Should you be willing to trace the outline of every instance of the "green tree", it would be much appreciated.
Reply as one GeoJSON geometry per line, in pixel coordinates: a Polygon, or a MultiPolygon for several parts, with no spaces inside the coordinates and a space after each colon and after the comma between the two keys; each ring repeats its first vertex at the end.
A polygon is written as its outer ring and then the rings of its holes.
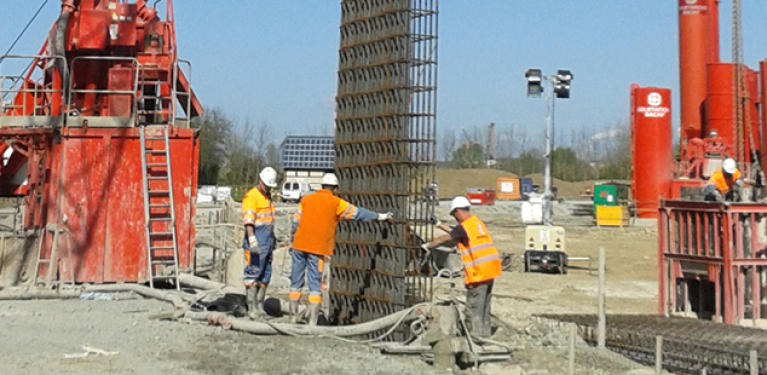
{"type": "Polygon", "coordinates": [[[479,168],[484,167],[484,154],[482,145],[474,142],[465,142],[452,153],[452,163],[455,168],[464,169],[479,168]]]}
{"type": "Polygon", "coordinates": [[[574,151],[570,148],[557,148],[552,153],[552,176],[559,179],[567,181],[582,181],[589,178],[589,164],[579,159],[574,151]]]}
{"type": "Polygon", "coordinates": [[[231,137],[233,122],[218,109],[208,109],[200,116],[193,120],[191,126],[200,131],[199,140],[200,144],[199,149],[198,182],[202,185],[213,185],[218,184],[219,174],[226,161],[226,141],[231,137]]]}

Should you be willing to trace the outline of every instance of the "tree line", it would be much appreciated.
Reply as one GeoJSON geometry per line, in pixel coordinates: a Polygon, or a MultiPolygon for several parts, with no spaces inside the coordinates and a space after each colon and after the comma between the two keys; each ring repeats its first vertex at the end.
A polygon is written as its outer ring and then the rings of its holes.
{"type": "MultiPolygon", "coordinates": [[[[455,131],[447,130],[441,134],[440,146],[443,165],[448,168],[464,169],[469,168],[495,168],[513,173],[520,176],[543,173],[545,163],[544,134],[531,134],[528,128],[513,125],[495,126],[493,137],[489,136],[487,125],[475,126],[469,130],[462,128],[459,137],[455,131]]],[[[554,134],[555,144],[552,154],[552,176],[565,181],[579,181],[599,179],[629,179],[631,171],[630,142],[630,133],[629,124],[619,123],[597,130],[588,127],[572,131],[568,134],[554,134]]]]}
{"type": "MultiPolygon", "coordinates": [[[[192,121],[192,127],[200,130],[199,170],[198,185],[220,185],[247,188],[254,185],[262,168],[270,166],[276,169],[280,178],[282,174],[280,162],[279,148],[273,141],[272,125],[265,121],[255,124],[249,120],[234,119],[217,109],[209,109],[192,121]]],[[[440,133],[441,166],[449,168],[495,168],[513,173],[520,176],[542,173],[544,168],[543,133],[533,134],[528,127],[512,125],[496,126],[492,139],[488,134],[487,125],[475,126],[470,129],[461,129],[460,138],[455,131],[447,130],[440,133]]],[[[567,181],[579,181],[599,179],[629,179],[631,171],[630,144],[630,130],[628,124],[617,123],[599,130],[583,128],[572,131],[568,134],[555,134],[556,145],[552,154],[552,177],[567,181]]]]}
{"type": "Polygon", "coordinates": [[[241,121],[230,117],[218,109],[208,109],[203,114],[192,121],[192,127],[200,130],[199,142],[198,185],[212,185],[241,186],[245,187],[256,185],[259,171],[264,167],[271,166],[281,172],[279,149],[272,141],[272,127],[268,122],[264,121],[256,125],[249,120],[241,121]]]}

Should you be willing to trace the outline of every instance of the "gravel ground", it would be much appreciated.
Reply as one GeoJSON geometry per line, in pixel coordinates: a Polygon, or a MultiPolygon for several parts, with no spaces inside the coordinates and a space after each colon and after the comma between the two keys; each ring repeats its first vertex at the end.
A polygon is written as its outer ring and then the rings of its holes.
{"type": "MultiPolygon", "coordinates": [[[[441,374],[453,372],[446,369],[436,369],[423,363],[416,357],[386,356],[367,346],[324,339],[255,336],[210,326],[157,319],[157,315],[173,312],[170,305],[152,300],[135,299],[123,294],[118,301],[0,301],[0,374],[84,374],[103,373],[126,374],[441,374]],[[65,358],[69,355],[84,353],[83,345],[116,354],[111,355],[95,354],[82,358],[65,358]]],[[[566,374],[568,333],[566,327],[534,318],[533,314],[552,312],[592,313],[596,311],[596,275],[573,267],[567,275],[506,272],[497,280],[493,305],[497,330],[493,338],[523,349],[514,353],[512,362],[483,365],[480,370],[463,370],[467,374],[566,374]]],[[[607,247],[607,310],[611,313],[653,313],[657,310],[656,257],[656,237],[654,228],[590,228],[582,218],[568,218],[566,208],[555,206],[556,220],[567,227],[567,251],[572,256],[594,256],[598,247],[607,247]]],[[[494,206],[473,208],[473,212],[488,223],[488,229],[501,252],[521,254],[524,229],[518,221],[518,203],[501,202],[494,206]]],[[[637,375],[655,372],[608,352],[596,350],[579,341],[577,349],[576,374],[596,374],[637,375]]],[[[274,297],[287,296],[287,279],[280,275],[285,250],[279,249],[274,255],[274,277],[268,293],[274,297]]],[[[279,204],[277,233],[283,237],[287,229],[287,218],[294,206],[279,204]]],[[[235,254],[225,279],[235,286],[239,286],[239,256],[235,254]]],[[[437,212],[444,222],[453,224],[443,203],[437,212]]],[[[462,282],[459,278],[452,280],[462,292],[462,282]]]]}
{"type": "Polygon", "coordinates": [[[255,336],[201,324],[187,324],[150,318],[171,311],[171,305],[151,300],[95,301],[66,300],[62,301],[0,301],[0,375],[41,374],[90,374],[99,373],[122,374],[339,374],[435,374],[445,373],[422,363],[416,358],[383,356],[370,347],[327,339],[255,336]],[[118,354],[111,355],[91,355],[84,358],[66,359],[65,355],[84,353],[83,345],[118,354]]]}

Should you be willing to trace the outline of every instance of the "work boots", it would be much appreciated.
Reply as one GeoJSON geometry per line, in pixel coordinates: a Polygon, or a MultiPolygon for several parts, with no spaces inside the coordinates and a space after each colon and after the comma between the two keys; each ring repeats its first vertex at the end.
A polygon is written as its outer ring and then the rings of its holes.
{"type": "Polygon", "coordinates": [[[266,313],[264,309],[264,303],[266,295],[267,284],[262,284],[258,290],[256,299],[257,301],[257,312],[263,316],[267,314],[266,313]]]}
{"type": "Polygon", "coordinates": [[[253,286],[246,286],[246,296],[248,315],[251,319],[255,319],[256,315],[257,305],[257,295],[260,289],[254,283],[253,286]]]}
{"type": "Polygon", "coordinates": [[[290,322],[294,324],[298,323],[298,319],[299,301],[297,300],[290,300],[289,302],[289,306],[290,322]]]}
{"type": "Polygon", "coordinates": [[[320,304],[318,303],[310,303],[309,305],[308,303],[309,316],[308,325],[311,326],[316,326],[318,321],[319,312],[320,304]]]}

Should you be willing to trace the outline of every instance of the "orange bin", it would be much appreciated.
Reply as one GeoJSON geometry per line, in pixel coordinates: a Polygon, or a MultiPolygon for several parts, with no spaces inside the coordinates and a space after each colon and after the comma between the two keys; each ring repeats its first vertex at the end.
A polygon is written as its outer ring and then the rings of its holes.
{"type": "Polygon", "coordinates": [[[519,178],[505,177],[498,177],[496,183],[496,200],[521,200],[521,192],[519,178]]]}

